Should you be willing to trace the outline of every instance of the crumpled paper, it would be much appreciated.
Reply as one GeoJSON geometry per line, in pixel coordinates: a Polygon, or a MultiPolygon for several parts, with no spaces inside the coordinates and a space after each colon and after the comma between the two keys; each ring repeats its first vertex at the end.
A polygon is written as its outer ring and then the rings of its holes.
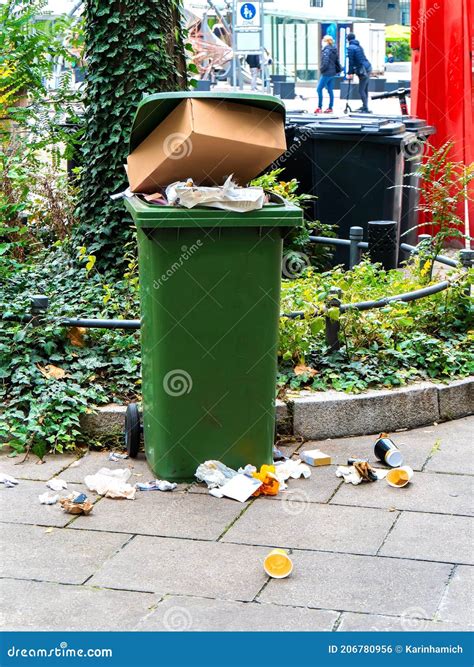
{"type": "Polygon", "coordinates": [[[154,491],[156,490],[165,492],[168,491],[173,491],[177,487],[177,483],[172,483],[166,480],[155,479],[147,483],[136,483],[135,486],[137,490],[144,491],[154,491]]]}
{"type": "Polygon", "coordinates": [[[126,454],[117,452],[110,452],[107,458],[108,461],[117,462],[121,461],[122,460],[127,459],[130,457],[126,454]]]}
{"type": "Polygon", "coordinates": [[[208,460],[198,466],[195,473],[195,476],[198,481],[206,483],[209,489],[222,486],[226,483],[227,480],[237,475],[237,471],[230,468],[221,462],[216,460],[208,460]]]}
{"type": "Polygon", "coordinates": [[[265,195],[262,187],[239,187],[233,182],[231,174],[226,180],[224,185],[215,187],[195,186],[191,178],[184,182],[176,182],[169,185],[166,189],[166,197],[169,204],[182,206],[189,209],[198,206],[203,206],[241,213],[262,208],[265,202],[265,195]]]}
{"type": "Polygon", "coordinates": [[[40,504],[51,505],[55,504],[58,500],[60,495],[56,494],[51,494],[48,492],[46,492],[38,496],[38,501],[39,499],[40,504]]]}
{"type": "Polygon", "coordinates": [[[107,468],[101,468],[96,474],[85,477],[84,481],[88,489],[96,492],[100,495],[117,499],[124,499],[135,500],[136,488],[127,483],[131,475],[130,469],[121,469],[111,470],[107,468]]]}
{"type": "Polygon", "coordinates": [[[46,486],[52,490],[57,492],[62,490],[67,489],[67,482],[64,480],[57,477],[53,478],[46,483],[46,486]]]}
{"type": "Polygon", "coordinates": [[[19,484],[18,480],[15,478],[9,475],[2,473],[0,473],[0,483],[3,483],[6,487],[11,488],[19,484]]]}
{"type": "Polygon", "coordinates": [[[275,475],[280,484],[280,490],[283,490],[287,488],[286,482],[289,478],[298,479],[301,477],[308,478],[311,476],[311,469],[299,459],[294,460],[289,458],[288,460],[275,462],[275,475]]]}

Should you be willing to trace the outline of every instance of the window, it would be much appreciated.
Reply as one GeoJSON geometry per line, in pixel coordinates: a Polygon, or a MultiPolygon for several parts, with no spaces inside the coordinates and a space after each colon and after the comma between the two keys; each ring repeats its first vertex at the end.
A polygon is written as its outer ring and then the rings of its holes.
{"type": "Polygon", "coordinates": [[[387,9],[390,10],[395,10],[396,8],[396,4],[394,3],[388,3],[387,5],[387,9]]]}
{"type": "Polygon", "coordinates": [[[310,0],[310,6],[313,7],[318,8],[322,8],[324,5],[324,0],[310,0]]]}
{"type": "Polygon", "coordinates": [[[410,25],[410,0],[400,0],[400,23],[403,25],[410,25]]]}
{"type": "Polygon", "coordinates": [[[348,15],[350,16],[363,17],[367,18],[367,0],[348,0],[348,15]]]}

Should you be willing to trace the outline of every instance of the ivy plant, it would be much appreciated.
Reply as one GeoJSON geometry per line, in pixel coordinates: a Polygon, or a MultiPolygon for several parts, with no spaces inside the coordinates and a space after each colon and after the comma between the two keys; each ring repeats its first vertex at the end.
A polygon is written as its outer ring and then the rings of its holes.
{"type": "Polygon", "coordinates": [[[84,5],[86,53],[85,133],[82,155],[83,168],[80,178],[80,200],[77,210],[79,221],[77,236],[79,242],[86,245],[96,255],[99,265],[116,265],[117,249],[132,238],[131,222],[120,201],[112,201],[109,195],[126,188],[126,174],[124,168],[128,151],[128,140],[135,111],[144,94],[183,89],[187,87],[184,35],[180,19],[180,0],[110,0],[106,2],[99,0],[86,0],[84,5]]]}

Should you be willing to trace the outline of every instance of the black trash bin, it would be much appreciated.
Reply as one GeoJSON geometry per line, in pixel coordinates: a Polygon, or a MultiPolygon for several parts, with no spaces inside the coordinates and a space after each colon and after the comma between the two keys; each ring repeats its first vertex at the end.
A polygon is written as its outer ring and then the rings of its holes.
{"type": "MultiPolygon", "coordinates": [[[[361,226],[364,230],[364,239],[367,240],[367,223],[371,220],[382,219],[400,221],[401,213],[404,158],[404,147],[411,137],[400,120],[394,121],[376,119],[366,115],[362,119],[348,117],[320,119],[311,114],[288,114],[286,128],[288,148],[285,161],[279,160],[279,166],[285,167],[284,180],[299,179],[301,191],[316,196],[305,209],[308,219],[337,226],[336,233],[341,238],[349,238],[350,226],[361,226]]],[[[348,265],[348,253],[345,248],[337,247],[334,254],[334,263],[348,265]]]]}
{"type": "MultiPolygon", "coordinates": [[[[426,120],[407,115],[371,115],[375,119],[396,121],[403,122],[407,131],[413,135],[405,145],[404,150],[404,164],[403,185],[408,187],[402,187],[402,206],[400,220],[400,242],[416,245],[418,233],[417,228],[419,216],[418,206],[419,202],[419,193],[418,189],[419,179],[416,175],[424,152],[428,138],[436,132],[436,128],[427,124],[426,120]]],[[[349,115],[354,118],[363,118],[362,114],[354,113],[349,115]]],[[[400,261],[405,259],[404,255],[400,254],[400,261]]]]}

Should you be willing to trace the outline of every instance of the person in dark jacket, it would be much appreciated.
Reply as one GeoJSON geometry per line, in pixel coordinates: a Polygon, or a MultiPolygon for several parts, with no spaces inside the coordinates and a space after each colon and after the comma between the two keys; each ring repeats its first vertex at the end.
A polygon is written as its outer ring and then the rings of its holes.
{"type": "Polygon", "coordinates": [[[322,46],[320,70],[320,77],[317,89],[318,99],[318,107],[314,113],[322,113],[323,99],[323,90],[326,88],[329,94],[329,106],[324,113],[332,113],[334,101],[333,86],[334,77],[341,72],[342,68],[339,62],[338,53],[331,36],[327,35],[322,39],[322,46]]]}
{"type": "Polygon", "coordinates": [[[359,80],[359,92],[362,103],[362,107],[358,111],[370,113],[368,106],[368,95],[369,79],[372,67],[354,33],[347,34],[348,47],[347,52],[349,61],[348,74],[350,80],[356,73],[359,80]]]}

